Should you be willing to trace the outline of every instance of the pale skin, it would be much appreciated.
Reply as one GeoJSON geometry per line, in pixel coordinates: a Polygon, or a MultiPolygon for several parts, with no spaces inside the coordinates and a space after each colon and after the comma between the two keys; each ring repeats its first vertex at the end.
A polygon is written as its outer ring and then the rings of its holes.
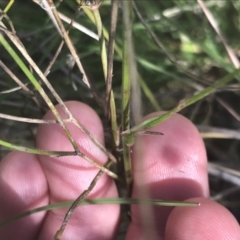
{"type": "MultiPolygon", "coordinates": [[[[170,119],[150,130],[163,132],[164,136],[157,136],[144,135],[140,137],[145,146],[142,154],[143,164],[139,165],[136,157],[139,141],[133,146],[133,171],[134,181],[132,197],[138,197],[137,189],[144,185],[149,189],[151,198],[178,200],[189,200],[201,203],[201,207],[191,207],[187,208],[179,207],[173,208],[154,207],[154,218],[155,226],[148,226],[148,230],[157,235],[155,239],[176,240],[196,240],[201,239],[208,240],[240,240],[240,229],[238,223],[229,211],[219,204],[208,199],[209,193],[207,174],[207,163],[204,145],[197,130],[191,122],[180,115],[174,115],[170,119]]],[[[74,157],[51,158],[44,156],[37,156],[20,152],[12,152],[4,158],[0,164],[0,221],[16,214],[51,203],[74,199],[84,190],[88,187],[89,183],[96,174],[98,170],[82,159],[74,157]]],[[[118,205],[90,205],[77,208],[63,233],[62,240],[115,239],[115,235],[118,225],[120,209],[118,205]]],[[[67,209],[60,209],[45,213],[39,213],[20,220],[0,229],[0,239],[51,240],[61,224],[67,209]]],[[[57,125],[41,125],[38,129],[36,140],[37,147],[42,149],[66,151],[73,150],[62,129],[57,125]]],[[[68,102],[67,105],[75,117],[95,136],[103,143],[103,129],[99,117],[89,106],[78,102],[68,102]]],[[[70,130],[82,151],[90,156],[99,163],[103,164],[107,161],[106,157],[91,141],[72,125],[68,124],[70,130]]],[[[105,174],[99,181],[96,187],[89,197],[94,198],[113,198],[118,196],[114,181],[105,174]]],[[[146,239],[139,222],[140,216],[138,208],[135,204],[132,208],[132,222],[128,230],[126,239],[146,239]]],[[[45,119],[53,118],[51,113],[47,113],[45,119]]],[[[67,117],[63,113],[58,106],[62,116],[67,117]]]]}

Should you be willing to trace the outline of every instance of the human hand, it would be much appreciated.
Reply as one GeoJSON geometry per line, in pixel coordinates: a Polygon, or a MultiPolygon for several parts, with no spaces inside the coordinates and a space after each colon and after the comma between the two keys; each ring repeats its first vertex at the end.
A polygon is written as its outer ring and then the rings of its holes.
{"type": "MultiPolygon", "coordinates": [[[[199,239],[212,240],[240,240],[240,231],[238,223],[226,208],[208,199],[209,195],[207,172],[207,160],[204,145],[197,130],[191,122],[180,115],[176,114],[166,121],[153,128],[152,131],[164,132],[164,136],[159,137],[147,135],[140,136],[143,145],[141,165],[136,157],[139,145],[138,138],[133,147],[133,176],[134,180],[132,198],[139,198],[138,190],[145,186],[149,192],[149,198],[171,200],[184,200],[200,202],[201,207],[177,207],[173,208],[156,206],[152,207],[155,226],[148,226],[148,234],[154,234],[156,239],[175,240],[195,240],[199,239]]],[[[52,203],[75,199],[80,193],[86,189],[99,170],[77,156],[59,157],[38,156],[16,151],[7,155],[0,163],[0,221],[25,211],[52,203]]],[[[120,210],[119,205],[91,205],[78,207],[74,212],[62,236],[62,240],[115,239],[116,230],[118,226],[120,210]]],[[[55,209],[49,212],[40,212],[12,223],[0,229],[0,240],[13,240],[17,239],[26,240],[47,240],[53,239],[56,232],[60,227],[67,209],[55,209]]],[[[37,148],[49,150],[64,151],[71,151],[73,148],[59,125],[45,125],[39,127],[36,138],[37,148]]],[[[92,109],[83,103],[75,102],[68,102],[67,106],[79,122],[83,124],[100,142],[104,143],[104,135],[100,119],[92,109]]],[[[100,164],[106,163],[107,157],[85,135],[69,122],[67,125],[80,148],[83,152],[100,164]]],[[[116,198],[118,194],[114,181],[108,176],[104,174],[87,198],[116,198]]],[[[141,225],[141,217],[138,205],[132,205],[131,209],[132,215],[132,221],[128,230],[126,239],[150,239],[145,234],[141,225]]],[[[44,118],[49,120],[55,118],[49,111],[44,118]]],[[[59,111],[63,117],[67,117],[58,105],[59,111]]]]}

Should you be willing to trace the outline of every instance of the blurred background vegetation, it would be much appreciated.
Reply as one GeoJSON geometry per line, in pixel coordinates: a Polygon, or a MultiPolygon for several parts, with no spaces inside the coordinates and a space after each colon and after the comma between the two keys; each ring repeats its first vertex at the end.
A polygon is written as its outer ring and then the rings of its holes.
{"type": "MultiPolygon", "coordinates": [[[[235,69],[218,34],[214,30],[196,0],[173,0],[169,1],[159,0],[136,0],[135,2],[142,19],[135,13],[133,17],[133,37],[138,71],[154,98],[150,100],[144,87],[142,97],[142,110],[144,115],[157,110],[170,110],[182,100],[209,86],[235,69]],[[156,38],[160,42],[162,49],[156,42],[156,38]]],[[[212,197],[228,207],[240,221],[239,197],[240,193],[239,169],[240,163],[240,93],[240,86],[238,81],[234,81],[220,89],[215,93],[189,107],[180,112],[192,121],[199,129],[205,141],[209,162],[216,164],[209,166],[211,194],[212,197]],[[233,169],[237,171],[229,171],[233,169]]],[[[61,37],[44,9],[32,1],[16,1],[10,9],[8,15],[14,25],[17,35],[23,43],[29,54],[42,71],[46,69],[61,41],[61,37]]],[[[82,80],[82,76],[76,66],[70,71],[67,65],[69,51],[65,45],[47,78],[64,101],[71,100],[83,101],[93,107],[100,115],[105,123],[102,111],[96,103],[82,80]]],[[[22,90],[12,91],[6,94],[4,91],[16,88],[17,84],[0,68],[0,113],[24,117],[41,119],[48,108],[37,92],[34,93],[42,105],[40,109],[31,98],[22,90]]],[[[240,0],[209,0],[204,2],[212,14],[228,45],[240,61],[240,0]]],[[[70,33],[70,37],[80,57],[88,76],[94,84],[97,92],[104,98],[105,92],[105,85],[98,41],[82,32],[73,28],[70,33]]],[[[34,136],[38,125],[12,121],[0,118],[0,139],[23,146],[34,147],[34,136]]],[[[122,67],[122,61],[116,53],[114,58],[113,87],[117,108],[117,115],[120,116],[122,67]]],[[[26,77],[0,44],[0,59],[20,79],[27,84],[30,89],[35,90],[26,77]]],[[[70,18],[74,16],[78,4],[74,1],[64,0],[60,2],[56,2],[58,11],[70,18]]],[[[104,26],[109,30],[110,22],[111,4],[110,0],[105,0],[100,8],[100,12],[104,26]]],[[[96,33],[96,28],[83,11],[81,11],[76,21],[90,30],[96,33]]],[[[122,43],[122,14],[120,1],[117,29],[115,40],[121,49],[122,43]]],[[[9,150],[0,146],[0,157],[6,155],[9,150]]],[[[9,1],[0,0],[0,8],[4,9],[9,1]]],[[[54,103],[58,103],[53,97],[49,94],[54,103]]],[[[3,19],[4,24],[9,26],[7,21],[3,19]]]]}

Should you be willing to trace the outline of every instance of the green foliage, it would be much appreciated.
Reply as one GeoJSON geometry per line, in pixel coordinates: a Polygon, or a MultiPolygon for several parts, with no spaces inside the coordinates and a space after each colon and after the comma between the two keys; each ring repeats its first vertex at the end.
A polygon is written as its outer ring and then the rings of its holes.
{"type": "MultiPolygon", "coordinates": [[[[38,152],[33,146],[37,125],[31,125],[4,118],[3,114],[35,119],[41,119],[44,114],[50,107],[69,138],[77,153],[77,147],[53,105],[61,101],[55,96],[59,95],[62,101],[73,100],[83,101],[93,107],[103,119],[104,127],[109,130],[110,140],[105,143],[108,148],[113,148],[112,153],[122,147],[118,141],[122,137],[124,152],[126,176],[130,173],[130,152],[129,147],[134,144],[134,135],[152,127],[179,111],[190,119],[196,124],[239,129],[240,125],[236,115],[232,113],[238,106],[239,100],[239,74],[226,49],[226,45],[240,59],[240,46],[239,39],[240,27],[239,23],[240,5],[238,1],[205,1],[207,6],[218,25],[226,42],[225,46],[221,41],[221,37],[216,33],[197,2],[187,1],[135,1],[137,8],[126,15],[126,4],[120,3],[115,39],[115,52],[113,60],[113,75],[110,99],[109,115],[104,110],[103,104],[105,97],[108,65],[107,50],[110,44],[109,33],[111,19],[111,2],[106,0],[97,11],[93,12],[89,9],[85,8],[79,12],[76,22],[93,32],[100,40],[98,41],[73,27],[69,34],[69,38],[83,66],[84,73],[76,66],[69,68],[67,62],[69,52],[69,45],[64,45],[45,82],[27,58],[20,49],[23,43],[24,49],[42,72],[48,67],[62,39],[49,17],[48,13],[51,9],[43,9],[38,5],[30,1],[22,3],[18,0],[8,9],[7,13],[16,31],[16,35],[22,43],[14,44],[7,38],[8,34],[0,33],[0,56],[2,62],[29,88],[29,93],[21,89],[13,90],[18,86],[6,72],[1,71],[0,86],[0,125],[0,144],[11,149],[17,149],[28,152],[53,155],[53,152],[38,152]],[[131,104],[131,88],[139,85],[143,94],[139,99],[141,110],[144,115],[153,111],[163,110],[167,111],[165,115],[159,116],[132,127],[132,119],[138,106],[131,104]],[[87,78],[91,81],[90,89],[82,79],[87,78]],[[127,33],[132,34],[133,39],[132,46],[128,37],[127,33]],[[228,106],[221,104],[219,99],[225,101],[228,106]],[[48,86],[47,81],[52,86],[53,90],[48,86]],[[236,84],[229,84],[234,79],[236,84]],[[132,85],[133,80],[138,81],[132,85]],[[109,116],[111,120],[109,125],[109,116]]],[[[238,145],[234,140],[230,140],[223,146],[218,142],[211,140],[210,146],[217,149],[226,148],[228,156],[222,160],[237,159],[238,145]],[[235,143],[233,149],[229,149],[235,143]]],[[[56,3],[58,11],[70,19],[74,18],[78,6],[75,1],[65,1],[56,3]]],[[[6,18],[2,17],[1,22],[10,30],[11,23],[6,18]]],[[[215,151],[209,151],[209,155],[213,158],[223,157],[215,151]]],[[[109,158],[115,161],[115,157],[102,146],[98,145],[106,151],[109,158]]],[[[3,157],[7,152],[6,148],[0,148],[0,156],[3,157]]],[[[0,8],[4,9],[7,2],[0,1],[0,8]]],[[[112,172],[102,169],[109,174],[117,178],[112,172]]],[[[126,182],[131,183],[131,175],[126,182]]],[[[68,29],[68,24],[64,23],[65,29],[68,29]]]]}

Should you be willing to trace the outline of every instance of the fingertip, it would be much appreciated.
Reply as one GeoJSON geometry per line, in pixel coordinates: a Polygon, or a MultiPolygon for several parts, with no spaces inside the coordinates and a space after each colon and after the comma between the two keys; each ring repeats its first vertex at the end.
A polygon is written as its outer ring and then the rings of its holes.
{"type": "Polygon", "coordinates": [[[10,153],[1,161],[0,168],[0,179],[2,188],[1,189],[2,197],[0,198],[1,200],[5,199],[6,203],[13,208],[19,205],[19,201],[16,200],[18,199],[22,204],[34,206],[34,202],[40,201],[44,199],[44,202],[47,203],[47,195],[48,187],[46,179],[43,171],[36,156],[36,155],[29,154],[24,152],[15,151],[10,153]],[[10,197],[11,194],[16,194],[17,198],[10,197]]]}
{"type": "MultiPolygon", "coordinates": [[[[84,158],[79,156],[67,156],[57,157],[41,156],[40,161],[47,178],[49,186],[50,202],[52,203],[62,201],[75,200],[83,191],[87,190],[99,170],[84,158]]],[[[66,231],[64,231],[62,239],[77,239],[80,235],[82,239],[112,239],[115,233],[118,222],[120,209],[118,205],[109,205],[101,205],[79,206],[74,212],[67,226],[66,231]]],[[[86,128],[90,134],[104,146],[104,135],[101,120],[95,111],[87,105],[83,103],[74,101],[64,103],[77,121],[86,128]]],[[[39,126],[37,136],[37,147],[41,149],[45,149],[53,151],[74,151],[73,147],[66,134],[59,124],[44,125],[39,126]]],[[[103,166],[107,161],[107,155],[93,143],[87,134],[83,133],[77,126],[70,122],[65,124],[78,146],[79,150],[89,158],[103,166]]],[[[39,239],[48,239],[52,238],[61,225],[67,210],[65,207],[64,209],[55,209],[50,212],[45,220],[39,239]]],[[[114,181],[104,173],[86,198],[92,199],[97,198],[114,198],[118,196],[116,187],[114,181]]],[[[67,119],[68,117],[59,104],[56,107],[63,119],[67,119]]],[[[43,119],[56,119],[51,112],[48,112],[43,119]]]]}
{"type": "Polygon", "coordinates": [[[227,239],[236,240],[240,239],[240,229],[238,223],[234,217],[226,208],[219,204],[209,199],[203,198],[193,198],[186,201],[199,202],[201,206],[197,207],[175,207],[169,216],[166,227],[165,236],[165,240],[171,240],[173,239],[178,240],[198,239],[215,240],[223,240],[227,239]]]}
{"type": "MultiPolygon", "coordinates": [[[[7,155],[0,163],[0,187],[1,191],[0,204],[0,221],[2,221],[31,209],[46,205],[48,202],[48,188],[45,176],[36,156],[34,155],[23,152],[14,151],[7,155]]],[[[21,236],[22,239],[34,239],[40,228],[46,212],[40,212],[12,222],[0,229],[0,239],[16,239],[16,236],[21,236]]]]}
{"type": "MultiPolygon", "coordinates": [[[[174,114],[164,122],[150,129],[150,131],[163,133],[163,136],[155,135],[149,135],[137,136],[133,150],[133,190],[132,197],[137,198],[141,197],[141,190],[145,188],[148,195],[144,197],[171,201],[182,201],[188,198],[195,197],[208,197],[209,191],[208,186],[207,163],[206,153],[203,141],[198,131],[191,121],[179,114],[174,114]]],[[[171,207],[160,207],[152,206],[151,221],[155,222],[158,226],[152,226],[156,233],[163,236],[167,219],[172,209],[171,207]]],[[[138,205],[131,206],[132,216],[132,224],[139,227],[129,227],[129,233],[134,229],[135,234],[139,234],[135,230],[142,231],[144,223],[142,214],[138,205]]],[[[160,114],[159,112],[148,115],[146,118],[150,118],[160,114]]]]}

